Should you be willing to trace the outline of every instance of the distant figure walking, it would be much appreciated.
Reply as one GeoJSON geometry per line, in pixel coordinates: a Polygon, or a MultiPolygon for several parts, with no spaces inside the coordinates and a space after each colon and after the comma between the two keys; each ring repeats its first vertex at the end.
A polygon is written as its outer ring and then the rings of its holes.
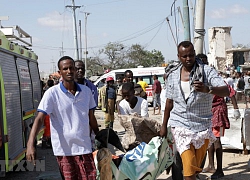
{"type": "Polygon", "coordinates": [[[105,113],[105,128],[113,128],[114,118],[115,107],[116,97],[116,89],[114,85],[114,81],[113,77],[107,77],[106,79],[107,85],[102,87],[99,91],[99,101],[102,106],[101,105],[102,111],[106,112],[105,113]]]}
{"type": "Polygon", "coordinates": [[[156,106],[158,106],[158,111],[157,115],[161,114],[161,102],[160,98],[161,90],[161,84],[159,80],[158,81],[158,77],[157,75],[153,75],[154,83],[152,88],[153,96],[153,115],[155,114],[156,106]]]}

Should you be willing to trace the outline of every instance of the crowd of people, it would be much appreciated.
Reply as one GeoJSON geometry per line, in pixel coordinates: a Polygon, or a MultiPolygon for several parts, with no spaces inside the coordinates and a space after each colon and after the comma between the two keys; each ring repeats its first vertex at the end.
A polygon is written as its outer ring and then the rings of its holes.
{"type": "MultiPolygon", "coordinates": [[[[208,65],[207,55],[202,54],[196,55],[193,44],[188,41],[183,41],[178,46],[178,58],[180,62],[163,75],[165,83],[162,87],[157,75],[153,75],[154,83],[152,87],[153,97],[153,114],[162,114],[162,124],[159,136],[168,136],[167,127],[171,125],[171,131],[175,141],[173,149],[174,151],[174,162],[172,166],[172,180],[176,179],[195,180],[200,172],[209,172],[213,173],[210,179],[218,179],[224,176],[222,165],[222,149],[220,138],[224,135],[225,129],[230,128],[230,124],[227,111],[227,103],[232,102],[234,109],[234,116],[239,119],[240,115],[238,108],[237,99],[243,93],[250,96],[250,72],[245,74],[238,72],[234,74],[229,74],[225,73],[225,77],[213,67],[208,65]],[[208,167],[204,168],[204,162],[206,158],[207,150],[209,162],[208,167]],[[217,168],[214,165],[214,154],[216,152],[217,168]]],[[[34,146],[35,139],[45,119],[49,117],[50,121],[50,135],[44,135],[44,139],[51,139],[51,144],[58,163],[61,174],[64,179],[96,179],[96,170],[92,154],[93,149],[91,141],[91,134],[96,134],[99,130],[95,114],[95,109],[98,105],[105,114],[105,128],[113,128],[114,118],[115,111],[121,115],[132,115],[144,117],[149,117],[147,97],[146,89],[149,85],[140,77],[138,83],[133,82],[133,72],[130,70],[125,71],[123,79],[119,78],[115,81],[113,77],[107,77],[98,88],[84,77],[85,71],[85,67],[83,61],[74,61],[70,56],[63,56],[58,62],[58,67],[61,80],[56,83],[51,76],[44,87],[44,94],[38,108],[38,114],[35,120],[32,128],[27,146],[27,159],[34,162],[36,150],[34,146]]]]}

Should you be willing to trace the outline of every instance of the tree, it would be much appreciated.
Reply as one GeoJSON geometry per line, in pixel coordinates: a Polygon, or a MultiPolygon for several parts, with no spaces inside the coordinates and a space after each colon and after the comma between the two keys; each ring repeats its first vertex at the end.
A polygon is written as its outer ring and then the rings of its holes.
{"type": "Polygon", "coordinates": [[[164,58],[161,52],[156,50],[149,51],[145,50],[145,48],[138,44],[134,44],[136,45],[132,45],[130,48],[127,56],[131,59],[134,68],[140,65],[144,67],[154,67],[161,66],[164,62],[164,58]]]}
{"type": "Polygon", "coordinates": [[[133,68],[140,66],[147,67],[154,67],[161,66],[164,62],[164,58],[161,52],[154,49],[155,50],[149,51],[145,50],[145,47],[142,46],[138,44],[131,45],[131,47],[125,47],[123,44],[119,43],[108,43],[104,48],[95,53],[94,57],[91,57],[87,59],[88,67],[86,67],[90,70],[87,72],[89,76],[99,74],[103,74],[105,68],[112,69],[133,68]]]}
{"type": "Polygon", "coordinates": [[[126,51],[123,44],[117,43],[108,43],[100,52],[104,54],[107,58],[105,60],[107,66],[111,69],[118,69],[124,67],[126,64],[126,51]]]}
{"type": "Polygon", "coordinates": [[[153,49],[155,50],[150,51],[152,52],[148,51],[147,52],[147,59],[145,60],[148,65],[149,66],[144,66],[147,67],[155,67],[160,66],[164,63],[166,62],[164,61],[165,59],[160,51],[153,49]]]}

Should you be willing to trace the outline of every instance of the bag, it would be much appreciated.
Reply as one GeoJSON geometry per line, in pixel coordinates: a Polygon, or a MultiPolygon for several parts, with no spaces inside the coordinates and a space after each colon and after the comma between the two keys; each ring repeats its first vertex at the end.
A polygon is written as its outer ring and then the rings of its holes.
{"type": "Polygon", "coordinates": [[[147,144],[144,142],[140,143],[137,147],[127,152],[124,156],[120,164],[119,168],[120,172],[126,176],[131,180],[138,180],[142,179],[149,180],[154,180],[159,176],[161,175],[163,171],[169,167],[173,162],[173,160],[172,149],[169,147],[168,142],[165,138],[162,138],[157,136],[157,137],[152,138],[150,142],[147,144]]]}

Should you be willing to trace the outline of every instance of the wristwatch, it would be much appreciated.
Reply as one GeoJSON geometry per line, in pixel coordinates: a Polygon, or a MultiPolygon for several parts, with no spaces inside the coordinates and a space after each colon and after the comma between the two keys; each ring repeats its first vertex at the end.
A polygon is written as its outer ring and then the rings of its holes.
{"type": "Polygon", "coordinates": [[[209,90],[209,92],[207,93],[211,94],[213,90],[213,87],[212,86],[208,86],[209,90]]]}

